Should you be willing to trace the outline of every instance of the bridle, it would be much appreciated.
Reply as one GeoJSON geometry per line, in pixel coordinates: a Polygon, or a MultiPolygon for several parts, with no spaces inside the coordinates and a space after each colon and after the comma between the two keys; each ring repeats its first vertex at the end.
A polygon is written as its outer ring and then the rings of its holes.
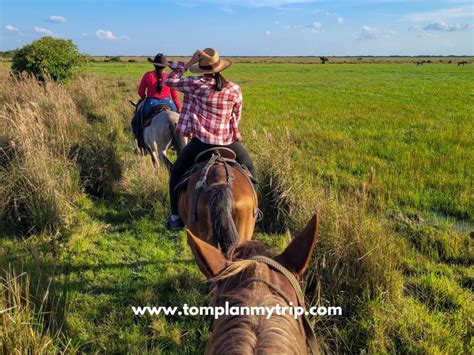
{"type": "MultiPolygon", "coordinates": [[[[304,308],[305,306],[304,296],[299,283],[294,274],[279,263],[273,259],[261,255],[257,255],[247,259],[266,264],[279,272],[288,280],[296,294],[299,305],[304,308]]],[[[302,325],[306,338],[306,342],[313,355],[320,354],[321,352],[318,345],[314,331],[305,313],[302,314],[302,325]]],[[[291,299],[280,289],[271,283],[260,278],[255,277],[249,278],[239,284],[239,287],[243,287],[256,282],[262,283],[266,285],[275,293],[286,301],[289,306],[293,306],[291,299]]]]}

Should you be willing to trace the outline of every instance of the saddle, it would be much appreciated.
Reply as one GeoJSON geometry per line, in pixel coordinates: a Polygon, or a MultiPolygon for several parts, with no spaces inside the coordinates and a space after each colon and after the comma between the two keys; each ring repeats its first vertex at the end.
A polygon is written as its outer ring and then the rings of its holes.
{"type": "Polygon", "coordinates": [[[216,148],[212,148],[205,150],[197,155],[195,158],[195,162],[196,164],[201,162],[211,160],[212,156],[217,154],[219,156],[227,160],[231,161],[236,162],[236,156],[235,152],[228,148],[222,147],[214,147],[216,148]]]}
{"type": "Polygon", "coordinates": [[[143,128],[144,128],[148,127],[151,123],[152,120],[155,116],[163,111],[167,111],[172,109],[171,108],[170,106],[165,104],[161,104],[154,107],[152,111],[150,112],[148,116],[142,118],[143,122],[143,128]]]}
{"type": "Polygon", "coordinates": [[[175,188],[175,191],[179,191],[187,185],[190,178],[195,172],[200,171],[199,179],[196,184],[192,198],[191,213],[191,222],[194,223],[197,217],[197,204],[201,191],[207,191],[213,188],[220,187],[232,186],[234,177],[231,167],[236,169],[242,172],[252,186],[257,182],[248,169],[243,165],[239,164],[236,160],[236,155],[231,149],[223,147],[215,147],[204,151],[197,155],[195,159],[195,163],[183,176],[175,188]],[[208,174],[212,167],[219,164],[223,165],[226,172],[226,182],[214,183],[208,183],[208,174]]]}

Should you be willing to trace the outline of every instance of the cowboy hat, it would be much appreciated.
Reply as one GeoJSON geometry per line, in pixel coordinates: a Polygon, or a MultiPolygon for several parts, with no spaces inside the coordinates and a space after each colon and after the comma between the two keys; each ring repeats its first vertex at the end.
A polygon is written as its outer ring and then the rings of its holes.
{"type": "Polygon", "coordinates": [[[212,48],[205,48],[203,51],[205,54],[200,57],[198,64],[193,66],[188,69],[195,74],[207,74],[216,73],[225,70],[233,63],[229,60],[220,58],[216,50],[212,48]]]}
{"type": "Polygon", "coordinates": [[[163,67],[167,67],[168,65],[167,59],[166,58],[163,54],[159,53],[153,58],[155,59],[149,58],[148,57],[148,61],[153,64],[157,66],[163,67]]]}

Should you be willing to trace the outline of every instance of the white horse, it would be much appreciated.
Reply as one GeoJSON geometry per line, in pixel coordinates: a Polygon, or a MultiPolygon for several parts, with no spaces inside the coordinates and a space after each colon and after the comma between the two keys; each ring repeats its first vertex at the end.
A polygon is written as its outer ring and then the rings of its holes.
{"type": "MultiPolygon", "coordinates": [[[[154,167],[158,167],[161,161],[168,169],[171,168],[172,164],[166,155],[166,151],[172,146],[178,155],[186,144],[186,140],[184,137],[178,136],[175,130],[175,127],[178,122],[179,114],[173,111],[167,110],[160,112],[153,117],[150,125],[144,128],[143,133],[143,140],[151,156],[154,167]]],[[[143,101],[136,106],[137,111],[141,109],[141,105],[145,102],[143,101]]]]}

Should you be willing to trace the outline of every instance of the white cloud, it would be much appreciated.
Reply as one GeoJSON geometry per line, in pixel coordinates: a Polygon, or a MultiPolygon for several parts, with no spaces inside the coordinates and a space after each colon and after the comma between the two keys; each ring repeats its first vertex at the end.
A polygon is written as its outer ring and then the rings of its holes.
{"type": "Polygon", "coordinates": [[[271,31],[266,31],[265,34],[266,36],[270,36],[271,35],[271,31]]]}
{"type": "Polygon", "coordinates": [[[9,24],[5,26],[5,30],[9,32],[19,32],[19,29],[9,24]]]}
{"type": "Polygon", "coordinates": [[[313,22],[313,23],[305,27],[307,27],[316,29],[320,29],[322,26],[320,22],[313,22]]]}
{"type": "Polygon", "coordinates": [[[48,22],[57,23],[64,23],[66,22],[66,18],[65,18],[61,16],[50,16],[47,20],[48,22]]]}
{"type": "Polygon", "coordinates": [[[96,31],[96,35],[98,39],[105,40],[127,40],[130,38],[127,36],[116,36],[113,32],[109,30],[104,30],[100,29],[96,31]]]}
{"type": "Polygon", "coordinates": [[[467,24],[466,25],[454,24],[449,24],[443,21],[434,21],[436,22],[432,22],[423,28],[423,30],[428,31],[428,30],[435,31],[446,31],[450,32],[457,31],[462,31],[470,28],[473,27],[467,24]]]}
{"type": "Polygon", "coordinates": [[[344,23],[344,18],[342,17],[338,17],[337,19],[337,23],[341,25],[344,23]]]}
{"type": "Polygon", "coordinates": [[[418,26],[414,26],[409,29],[410,32],[414,32],[415,33],[417,37],[422,38],[427,38],[432,36],[431,33],[425,32],[422,26],[416,25],[418,26]]]}
{"type": "Polygon", "coordinates": [[[474,12],[472,6],[463,6],[465,7],[460,7],[438,10],[429,12],[415,13],[407,15],[409,19],[416,22],[431,21],[439,21],[444,20],[450,18],[466,18],[474,16],[474,12]]]}
{"type": "Polygon", "coordinates": [[[357,38],[360,40],[364,40],[379,39],[388,38],[390,34],[386,32],[380,30],[376,28],[370,27],[366,25],[362,26],[362,31],[358,34],[357,38]]]}
{"type": "Polygon", "coordinates": [[[54,36],[53,32],[51,30],[44,28],[39,27],[35,27],[34,29],[36,33],[52,36],[54,36]]]}
{"type": "Polygon", "coordinates": [[[303,31],[306,32],[320,32],[318,31],[322,28],[322,24],[319,22],[314,22],[310,24],[305,26],[304,27],[303,31]]]}
{"type": "Polygon", "coordinates": [[[468,29],[473,28],[473,25],[469,25],[467,24],[463,25],[459,24],[449,24],[443,21],[434,21],[425,26],[418,25],[414,26],[409,29],[410,32],[414,32],[417,36],[424,38],[433,36],[429,31],[443,31],[448,32],[463,31],[468,29]]]}
{"type": "Polygon", "coordinates": [[[96,34],[97,38],[104,40],[114,40],[118,39],[113,33],[112,31],[104,30],[100,29],[96,31],[96,34]]]}
{"type": "Polygon", "coordinates": [[[319,33],[323,26],[320,22],[313,22],[313,23],[306,25],[287,25],[283,27],[289,31],[293,31],[308,32],[319,33]]]}

